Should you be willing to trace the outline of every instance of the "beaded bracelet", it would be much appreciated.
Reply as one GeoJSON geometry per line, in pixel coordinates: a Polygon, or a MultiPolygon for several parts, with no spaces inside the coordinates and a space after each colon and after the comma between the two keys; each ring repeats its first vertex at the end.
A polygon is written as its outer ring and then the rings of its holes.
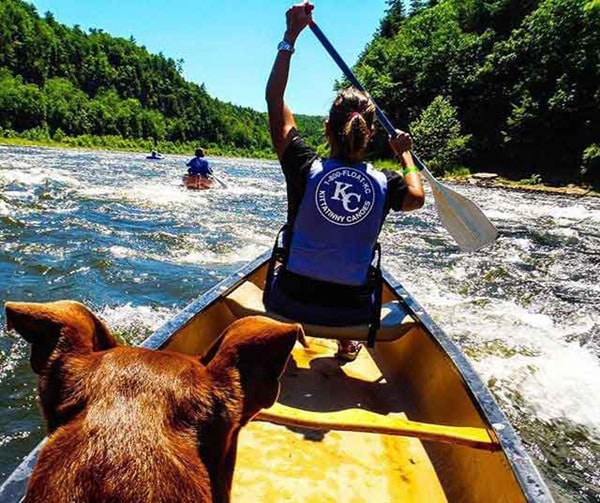
{"type": "Polygon", "coordinates": [[[415,166],[411,166],[406,168],[403,170],[403,176],[406,176],[411,173],[419,172],[419,168],[415,166]]]}

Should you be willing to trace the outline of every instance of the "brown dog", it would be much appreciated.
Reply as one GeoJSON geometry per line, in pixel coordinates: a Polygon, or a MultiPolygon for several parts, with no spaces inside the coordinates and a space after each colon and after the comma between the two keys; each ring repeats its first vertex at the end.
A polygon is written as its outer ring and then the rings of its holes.
{"type": "Polygon", "coordinates": [[[202,364],[197,358],[177,353],[119,346],[103,323],[81,304],[69,300],[44,304],[6,303],[7,327],[16,329],[31,345],[31,366],[39,376],[39,393],[49,435],[28,484],[25,502],[109,502],[113,503],[142,502],[228,502],[236,455],[238,431],[263,408],[272,406],[278,396],[279,380],[295,342],[302,332],[300,326],[281,323],[262,317],[245,318],[232,324],[202,364]]]}

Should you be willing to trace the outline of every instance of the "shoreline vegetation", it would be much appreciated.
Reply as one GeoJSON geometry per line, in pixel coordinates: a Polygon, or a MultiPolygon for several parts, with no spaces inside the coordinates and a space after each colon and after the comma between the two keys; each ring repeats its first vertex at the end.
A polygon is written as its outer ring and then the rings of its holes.
{"type": "MultiPolygon", "coordinates": [[[[164,142],[158,150],[151,140],[133,140],[110,136],[106,137],[87,136],[74,138],[67,137],[60,141],[49,138],[45,140],[35,140],[16,136],[8,137],[0,136],[0,146],[37,147],[61,148],[79,150],[118,151],[145,154],[155,150],[162,154],[192,155],[197,146],[195,142],[182,143],[164,142]]],[[[442,180],[466,185],[476,185],[481,187],[500,188],[524,192],[535,192],[583,197],[585,196],[600,197],[600,192],[588,186],[569,184],[562,186],[553,186],[544,184],[535,176],[529,179],[519,180],[513,180],[490,173],[471,173],[468,168],[460,168],[441,177],[442,180]]],[[[209,157],[229,157],[250,158],[268,160],[276,160],[275,154],[270,152],[211,145],[206,148],[209,157]]],[[[377,169],[399,169],[395,161],[387,159],[372,161],[377,169]]]]}
{"type": "MultiPolygon", "coordinates": [[[[203,84],[185,80],[183,75],[184,61],[166,57],[161,53],[153,54],[132,38],[115,37],[99,28],[82,29],[79,25],[69,27],[57,21],[51,11],[40,15],[34,6],[22,0],[1,0],[0,8],[0,137],[19,138],[38,144],[148,151],[158,148],[165,152],[181,153],[192,151],[201,146],[221,155],[248,155],[261,158],[270,156],[271,146],[267,114],[244,106],[222,101],[210,95],[203,84]]],[[[318,144],[323,117],[300,115],[296,117],[299,127],[310,141],[318,144]]]]}
{"type": "MultiPolygon", "coordinates": [[[[376,31],[352,68],[393,123],[412,134],[419,154],[435,177],[468,176],[470,172],[490,171],[520,187],[587,185],[600,191],[600,92],[600,54],[597,50],[597,34],[600,30],[600,0],[410,0],[386,0],[387,7],[376,31]]],[[[153,54],[132,38],[114,37],[98,28],[69,27],[57,21],[51,11],[41,15],[25,0],[1,0],[0,13],[0,136],[19,144],[190,154],[200,145],[212,154],[274,159],[266,113],[212,98],[203,84],[187,81],[183,75],[184,61],[153,54]]],[[[307,144],[323,154],[327,149],[323,136],[323,117],[295,114],[298,128],[307,144]]],[[[370,146],[373,160],[391,158],[385,132],[377,127],[370,146]]],[[[333,85],[338,89],[350,83],[342,80],[333,85]]]]}
{"type": "Polygon", "coordinates": [[[511,180],[528,180],[531,185],[546,184],[560,186],[588,184],[596,190],[600,189],[599,107],[600,53],[597,49],[600,26],[600,0],[445,0],[417,1],[389,0],[380,27],[352,69],[395,124],[408,126],[420,153],[434,176],[443,176],[448,166],[468,166],[478,171],[489,171],[511,180]]]}
{"type": "MultiPolygon", "coordinates": [[[[65,137],[58,139],[47,136],[43,138],[38,137],[34,138],[26,135],[15,135],[5,136],[0,134],[0,145],[28,147],[43,147],[111,151],[135,152],[147,154],[154,150],[162,154],[176,154],[193,156],[194,152],[199,147],[199,142],[190,141],[184,142],[161,141],[158,145],[149,139],[132,139],[109,135],[103,136],[84,135],[76,137],[65,137]]],[[[203,142],[202,147],[212,156],[226,156],[276,160],[275,154],[265,149],[244,148],[233,146],[226,146],[203,142]]]]}

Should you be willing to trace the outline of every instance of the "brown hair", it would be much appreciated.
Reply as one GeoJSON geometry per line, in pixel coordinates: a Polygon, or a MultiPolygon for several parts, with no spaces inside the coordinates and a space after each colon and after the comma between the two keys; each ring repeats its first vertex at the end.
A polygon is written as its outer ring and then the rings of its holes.
{"type": "Polygon", "coordinates": [[[375,107],[367,94],[353,87],[349,87],[343,90],[334,101],[330,110],[329,118],[330,140],[332,150],[346,160],[354,161],[358,160],[358,153],[367,147],[371,134],[375,113],[375,107]]]}

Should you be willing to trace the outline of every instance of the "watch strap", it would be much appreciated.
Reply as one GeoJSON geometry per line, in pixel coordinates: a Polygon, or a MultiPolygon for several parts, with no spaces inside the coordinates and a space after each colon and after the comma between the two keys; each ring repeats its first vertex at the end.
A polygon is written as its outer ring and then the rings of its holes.
{"type": "Polygon", "coordinates": [[[285,40],[283,40],[278,44],[277,48],[279,52],[280,51],[289,52],[293,54],[295,50],[294,45],[285,40]]]}

